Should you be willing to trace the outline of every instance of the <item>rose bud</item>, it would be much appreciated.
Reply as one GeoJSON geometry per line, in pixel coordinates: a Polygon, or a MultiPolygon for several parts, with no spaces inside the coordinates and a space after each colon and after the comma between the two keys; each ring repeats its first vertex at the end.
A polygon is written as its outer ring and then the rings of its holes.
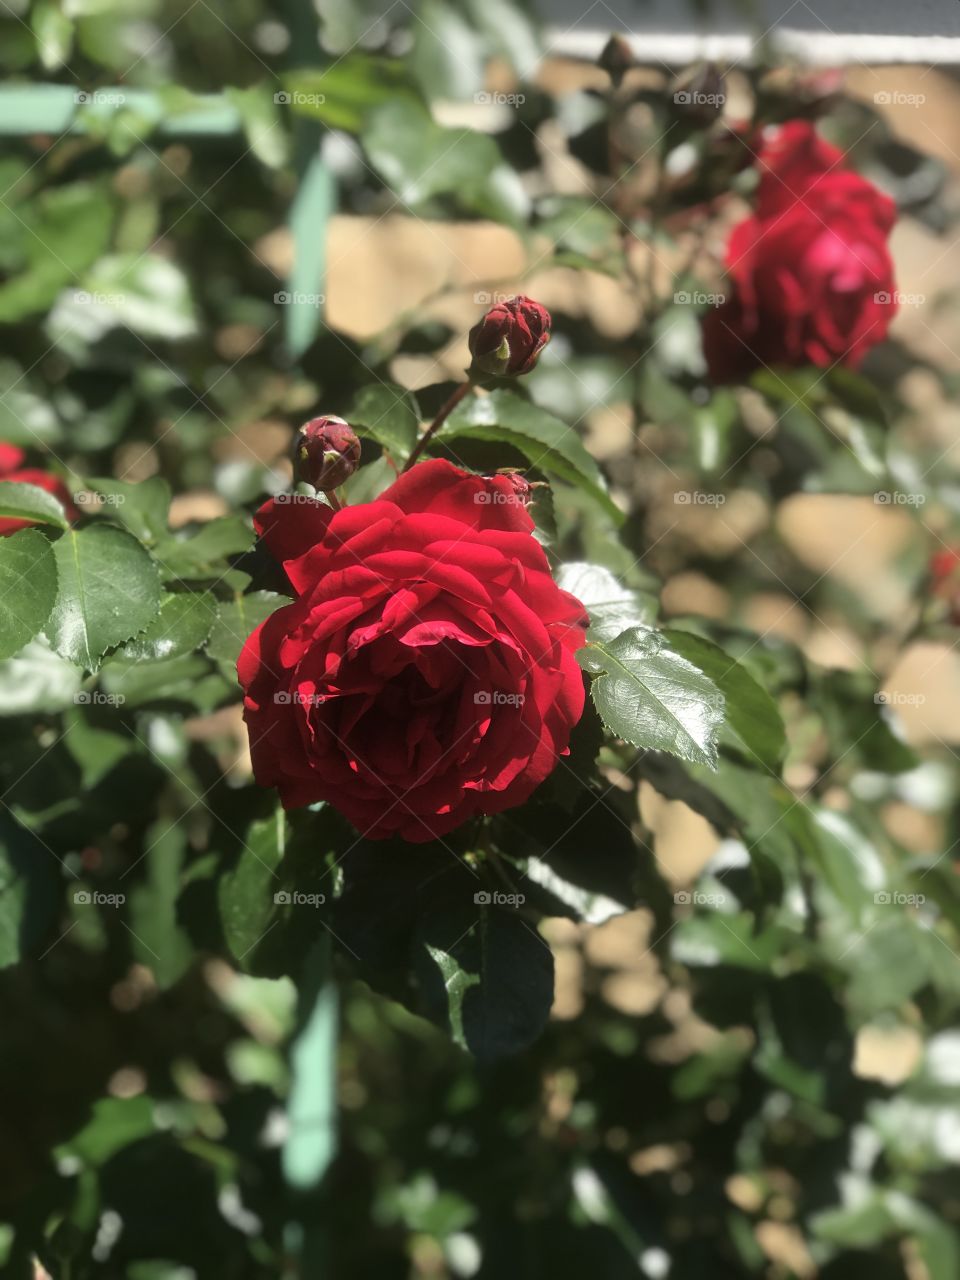
{"type": "Polygon", "coordinates": [[[550,338],[551,317],[545,307],[524,296],[518,296],[493,306],[478,324],[471,329],[468,341],[473,361],[470,372],[488,375],[523,375],[535,366],[539,354],[550,338]]]}
{"type": "Polygon", "coordinates": [[[311,419],[299,429],[295,452],[297,478],[314,486],[316,490],[331,491],[343,484],[356,470],[360,460],[361,446],[356,433],[344,419],[331,415],[311,419]]]}
{"type": "Polygon", "coordinates": [[[710,125],[722,112],[726,97],[724,76],[714,64],[706,63],[696,68],[677,84],[673,96],[678,112],[693,124],[702,127],[710,125]]]}
{"type": "Polygon", "coordinates": [[[619,88],[626,72],[636,65],[632,49],[628,41],[621,35],[615,33],[610,36],[598,59],[598,66],[609,75],[614,88],[619,88]]]}

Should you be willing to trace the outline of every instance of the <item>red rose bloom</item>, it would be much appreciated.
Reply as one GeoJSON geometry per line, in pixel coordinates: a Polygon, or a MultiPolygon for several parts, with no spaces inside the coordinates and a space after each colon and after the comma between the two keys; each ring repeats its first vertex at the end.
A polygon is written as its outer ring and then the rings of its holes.
{"type": "Polygon", "coordinates": [[[541,351],[550,339],[551,315],[542,305],[523,295],[495,304],[469,333],[468,342],[474,366],[480,373],[518,375],[527,373],[534,367],[541,351]]]}
{"type": "MultiPolygon", "coordinates": [[[[0,442],[0,481],[30,484],[48,491],[62,503],[69,518],[76,518],[77,512],[68,489],[59,477],[37,468],[25,468],[21,466],[24,456],[22,450],[5,442],[0,442]]],[[[38,523],[27,519],[4,517],[0,519],[0,536],[6,536],[38,523]]]]}
{"type": "Polygon", "coordinates": [[[498,812],[523,802],[554,768],[584,707],[583,679],[573,654],[584,642],[585,613],[581,603],[555,585],[532,523],[509,478],[468,475],[443,460],[430,460],[405,473],[376,501],[335,511],[316,501],[270,499],[257,514],[257,527],[284,568],[297,596],[248,637],[238,663],[256,778],[262,785],[276,786],[287,809],[328,800],[368,836],[425,841],[443,835],[474,815],[498,812]]]}
{"type": "Polygon", "coordinates": [[[711,378],[717,383],[740,381],[760,366],[857,365],[869,349],[884,338],[896,310],[894,275],[886,240],[896,217],[895,204],[870,183],[853,172],[828,168],[840,153],[818,138],[809,126],[794,121],[760,154],[764,170],[758,191],[757,213],[735,227],[728,246],[727,263],[731,296],[703,321],[704,352],[711,378]]]}

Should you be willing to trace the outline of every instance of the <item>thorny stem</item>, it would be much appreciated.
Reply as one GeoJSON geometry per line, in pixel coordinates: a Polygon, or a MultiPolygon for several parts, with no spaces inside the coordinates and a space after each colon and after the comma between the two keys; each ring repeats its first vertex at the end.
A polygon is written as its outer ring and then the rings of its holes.
{"type": "Polygon", "coordinates": [[[404,472],[410,469],[419,458],[428,443],[455,407],[473,387],[472,379],[468,376],[467,380],[457,387],[440,409],[427,431],[419,438],[403,469],[404,472]]]}

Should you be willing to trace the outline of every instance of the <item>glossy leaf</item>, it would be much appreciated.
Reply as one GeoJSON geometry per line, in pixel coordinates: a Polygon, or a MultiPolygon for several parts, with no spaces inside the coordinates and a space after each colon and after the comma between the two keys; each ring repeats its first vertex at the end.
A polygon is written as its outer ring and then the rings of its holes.
{"type": "Polygon", "coordinates": [[[57,575],[56,564],[51,544],[41,533],[27,529],[0,539],[0,659],[8,658],[19,652],[45,626],[57,596],[57,575]]]}

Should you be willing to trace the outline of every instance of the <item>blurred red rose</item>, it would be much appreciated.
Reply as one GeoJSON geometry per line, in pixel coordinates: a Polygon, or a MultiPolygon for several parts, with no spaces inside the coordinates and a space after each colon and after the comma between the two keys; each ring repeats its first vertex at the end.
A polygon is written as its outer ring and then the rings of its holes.
{"type": "Polygon", "coordinates": [[[525,506],[509,476],[483,477],[465,473],[443,460],[430,460],[404,474],[374,502],[337,510],[298,495],[269,500],[255,520],[270,550],[281,560],[297,596],[248,637],[238,664],[255,774],[261,785],[276,786],[287,809],[326,799],[369,836],[425,841],[442,835],[476,814],[494,813],[521,804],[554,768],[584,707],[584,685],[574,654],[584,641],[584,606],[556,586],[525,506]]]}
{"type": "Polygon", "coordinates": [[[484,374],[507,375],[520,375],[529,372],[535,365],[541,351],[550,339],[551,315],[544,306],[522,295],[495,304],[470,331],[468,341],[474,368],[484,374]]]}
{"type": "Polygon", "coordinates": [[[757,212],[734,228],[727,248],[728,298],[703,318],[704,352],[711,380],[720,383],[742,380],[760,366],[844,365],[856,366],[869,349],[884,338],[897,309],[894,274],[886,240],[896,218],[895,203],[859,175],[836,167],[843,155],[817,136],[811,125],[797,121],[783,127],[761,152],[757,212]]]}
{"type": "Polygon", "coordinates": [[[929,564],[930,587],[933,596],[947,604],[949,621],[955,625],[960,625],[960,551],[956,548],[946,548],[932,555],[929,564]]]}
{"type": "MultiPolygon", "coordinates": [[[[24,455],[22,450],[11,444],[0,442],[0,481],[30,484],[43,489],[57,498],[64,507],[68,518],[73,519],[78,514],[68,489],[60,478],[41,469],[22,466],[24,455]]],[[[6,536],[38,523],[27,519],[2,517],[0,521],[0,536],[6,536]]]]}

